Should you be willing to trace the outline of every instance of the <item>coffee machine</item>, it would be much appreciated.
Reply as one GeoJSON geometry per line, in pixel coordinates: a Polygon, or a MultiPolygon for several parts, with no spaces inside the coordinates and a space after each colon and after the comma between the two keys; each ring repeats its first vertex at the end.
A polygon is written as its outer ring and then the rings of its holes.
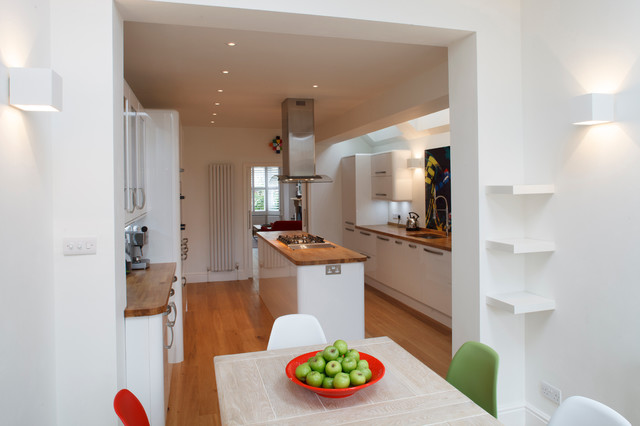
{"type": "Polygon", "coordinates": [[[146,258],[143,258],[143,252],[142,248],[147,242],[147,232],[148,228],[145,226],[132,226],[125,229],[125,241],[127,260],[131,261],[131,270],[137,270],[149,268],[150,260],[146,258]]]}

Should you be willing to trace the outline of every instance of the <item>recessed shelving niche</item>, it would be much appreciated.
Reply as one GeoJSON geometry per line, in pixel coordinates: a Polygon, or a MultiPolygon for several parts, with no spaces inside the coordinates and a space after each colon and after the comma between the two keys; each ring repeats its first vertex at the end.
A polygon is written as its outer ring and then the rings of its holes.
{"type": "MultiPolygon", "coordinates": [[[[486,296],[486,303],[491,306],[515,314],[529,313],[553,310],[555,309],[555,301],[526,291],[517,291],[508,293],[492,294],[486,296]]],[[[530,238],[502,238],[498,239],[486,239],[486,245],[488,249],[505,251],[514,254],[541,253],[555,251],[555,242],[530,238]]],[[[517,185],[486,185],[486,194],[517,195],[549,195],[555,193],[555,185],[549,184],[532,185],[527,183],[517,185]]]]}

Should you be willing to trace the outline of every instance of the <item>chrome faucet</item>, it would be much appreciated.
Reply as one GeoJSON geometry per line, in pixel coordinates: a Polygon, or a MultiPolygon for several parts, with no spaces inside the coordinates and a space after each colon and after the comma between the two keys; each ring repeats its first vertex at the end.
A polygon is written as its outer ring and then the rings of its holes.
{"type": "Polygon", "coordinates": [[[433,214],[435,219],[438,210],[437,207],[437,202],[439,198],[442,198],[445,202],[445,226],[444,226],[446,233],[447,238],[449,235],[449,213],[448,202],[445,196],[440,195],[435,197],[434,202],[434,212],[433,214]]]}

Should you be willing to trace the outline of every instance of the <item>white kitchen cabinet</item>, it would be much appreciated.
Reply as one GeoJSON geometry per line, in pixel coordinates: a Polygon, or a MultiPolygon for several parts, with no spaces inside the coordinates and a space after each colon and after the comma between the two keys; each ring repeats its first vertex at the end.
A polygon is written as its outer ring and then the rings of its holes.
{"type": "Polygon", "coordinates": [[[422,277],[422,291],[418,300],[427,305],[451,317],[452,311],[451,305],[452,297],[451,252],[440,250],[435,248],[422,246],[420,252],[420,274],[422,277]]]}
{"type": "Polygon", "coordinates": [[[343,241],[342,245],[347,248],[356,251],[356,231],[355,226],[353,226],[352,222],[345,222],[343,226],[343,241]]]}
{"type": "Polygon", "coordinates": [[[387,222],[387,216],[388,212],[387,203],[379,200],[372,200],[371,193],[371,156],[368,154],[356,154],[348,157],[343,157],[341,161],[342,183],[342,214],[345,225],[355,226],[356,225],[365,225],[382,224],[387,222]]]}
{"type": "Polygon", "coordinates": [[[166,325],[167,317],[162,314],[157,315],[125,318],[126,338],[126,354],[127,388],[136,395],[145,408],[151,425],[165,425],[166,402],[168,395],[165,381],[166,377],[165,372],[167,368],[167,355],[165,347],[166,335],[166,325]]]}
{"type": "Polygon", "coordinates": [[[410,156],[410,151],[406,150],[396,150],[388,152],[377,154],[371,156],[371,198],[376,199],[395,201],[404,201],[411,200],[412,196],[412,176],[406,164],[407,160],[410,156]]]}
{"type": "Polygon", "coordinates": [[[355,233],[354,250],[368,257],[365,263],[365,275],[371,278],[375,279],[377,266],[376,257],[377,250],[376,249],[376,239],[373,233],[356,228],[355,233]]]}
{"type": "Polygon", "coordinates": [[[397,289],[413,299],[420,301],[423,291],[424,274],[420,267],[420,245],[411,242],[400,240],[394,240],[396,255],[399,270],[404,272],[401,274],[396,274],[397,289]]]}
{"type": "Polygon", "coordinates": [[[399,270],[395,269],[394,262],[395,257],[394,254],[395,247],[391,237],[380,235],[376,235],[376,251],[377,261],[376,280],[392,287],[392,285],[394,274],[397,274],[399,270]]]}
{"type": "Polygon", "coordinates": [[[147,158],[146,154],[147,138],[147,128],[150,120],[133,92],[125,81],[124,86],[124,98],[123,102],[124,118],[124,191],[125,223],[128,225],[142,216],[147,212],[147,180],[146,169],[147,158]]]}

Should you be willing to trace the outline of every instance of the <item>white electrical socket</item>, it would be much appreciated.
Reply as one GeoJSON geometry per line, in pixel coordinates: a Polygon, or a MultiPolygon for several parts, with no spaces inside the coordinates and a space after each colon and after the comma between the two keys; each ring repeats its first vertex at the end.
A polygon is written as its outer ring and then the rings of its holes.
{"type": "Polygon", "coordinates": [[[544,396],[555,403],[555,404],[560,405],[561,401],[561,391],[557,388],[546,382],[541,381],[541,391],[544,396]]]}

